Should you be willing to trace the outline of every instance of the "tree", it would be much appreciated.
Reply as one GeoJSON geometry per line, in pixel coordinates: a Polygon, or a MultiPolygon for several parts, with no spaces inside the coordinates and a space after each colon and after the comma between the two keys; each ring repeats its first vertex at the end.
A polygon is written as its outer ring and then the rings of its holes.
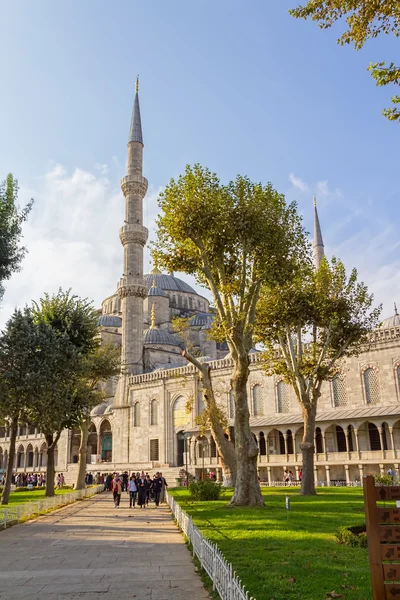
{"type": "Polygon", "coordinates": [[[221,185],[216,175],[197,164],[186,168],[185,174],[176,181],[172,180],[160,196],[159,203],[162,212],[157,220],[158,240],[153,249],[154,259],[169,270],[182,271],[195,276],[198,283],[211,289],[217,314],[213,327],[215,339],[226,339],[234,365],[231,382],[235,403],[235,445],[237,461],[237,479],[231,505],[262,505],[263,501],[258,482],[257,464],[258,446],[250,429],[247,393],[247,383],[249,375],[249,352],[252,346],[252,338],[256,307],[262,283],[283,282],[292,275],[295,255],[303,250],[304,232],[294,204],[287,206],[283,196],[274,190],[271,184],[264,186],[240,176],[226,186],[221,185]]]}
{"type": "Polygon", "coordinates": [[[119,347],[111,343],[107,343],[97,347],[88,354],[84,360],[80,382],[80,392],[85,408],[83,414],[78,418],[81,436],[79,451],[78,472],[75,490],[84,489],[85,485],[85,478],[87,462],[87,448],[90,420],[90,409],[100,403],[107,395],[103,390],[101,383],[119,375],[121,371],[121,353],[119,347]]]}
{"type": "Polygon", "coordinates": [[[344,366],[343,362],[346,357],[356,356],[371,345],[371,333],[378,324],[381,307],[372,308],[373,299],[363,282],[357,282],[357,272],[354,268],[348,278],[342,262],[333,258],[331,264],[324,258],[319,269],[315,272],[304,265],[296,280],[289,285],[264,287],[257,309],[256,339],[267,348],[264,356],[267,374],[282,376],[293,388],[301,408],[304,422],[304,433],[301,445],[303,464],[301,491],[303,495],[315,495],[314,472],[314,440],[317,406],[322,384],[330,380],[344,366]]]}
{"type": "Polygon", "coordinates": [[[49,377],[53,378],[55,373],[62,365],[60,358],[60,342],[51,327],[45,324],[35,325],[30,309],[26,308],[22,310],[16,310],[7,323],[5,330],[0,337],[0,416],[10,424],[10,443],[6,479],[1,500],[1,504],[8,504],[14,462],[16,437],[19,423],[31,422],[35,403],[45,392],[45,387],[49,377]]]}
{"type": "Polygon", "coordinates": [[[18,191],[18,183],[10,173],[0,185],[0,301],[4,293],[4,281],[10,279],[13,273],[19,270],[21,262],[26,252],[26,248],[19,245],[22,235],[22,224],[27,218],[33,204],[33,199],[21,211],[17,205],[18,191]]]}
{"type": "MultiPolygon", "coordinates": [[[[289,11],[292,16],[305,19],[310,18],[318,23],[320,28],[327,29],[342,17],[346,17],[348,29],[339,37],[338,43],[342,45],[347,44],[353,44],[356,50],[360,50],[368,39],[375,38],[381,33],[386,35],[393,33],[397,38],[400,34],[400,6],[398,0],[308,0],[307,3],[289,11]]],[[[368,68],[376,82],[377,87],[391,84],[400,85],[400,66],[393,63],[388,65],[384,62],[370,63],[368,68]]],[[[384,110],[382,114],[390,120],[400,120],[400,109],[395,106],[384,110]]],[[[400,95],[395,95],[390,99],[394,105],[400,104],[400,95]]]]}
{"type": "Polygon", "coordinates": [[[55,472],[54,456],[55,448],[63,430],[79,426],[80,420],[87,410],[92,395],[87,387],[87,378],[85,381],[85,372],[89,355],[96,350],[100,344],[100,339],[98,335],[98,316],[96,311],[88,300],[71,294],[70,290],[64,292],[60,289],[57,294],[51,296],[47,294],[37,303],[33,302],[33,314],[36,323],[51,326],[59,339],[68,351],[64,354],[67,361],[67,369],[61,373],[59,377],[54,379],[52,386],[42,395],[35,408],[35,421],[45,436],[47,445],[47,461],[46,496],[53,496],[55,472]]]}

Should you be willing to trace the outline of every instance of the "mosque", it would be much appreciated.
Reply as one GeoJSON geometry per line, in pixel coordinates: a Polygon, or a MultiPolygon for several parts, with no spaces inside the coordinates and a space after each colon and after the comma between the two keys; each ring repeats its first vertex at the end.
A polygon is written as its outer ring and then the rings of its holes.
{"type": "MultiPolygon", "coordinates": [[[[119,233],[123,251],[123,273],[115,291],[102,302],[99,320],[102,338],[120,345],[125,372],[116,385],[111,382],[108,386],[109,399],[92,409],[88,451],[88,472],[159,470],[173,483],[183,466],[198,477],[212,470],[220,480],[223,472],[211,433],[201,435],[195,419],[204,408],[197,371],[182,356],[182,339],[172,328],[172,319],[177,316],[189,318],[189,340],[203,360],[210,363],[216,398],[226,412],[232,434],[234,434],[234,406],[230,385],[230,377],[233,365],[225,343],[217,343],[209,339],[208,333],[214,314],[208,300],[173,273],[163,273],[156,267],[148,274],[143,274],[143,250],[149,233],[143,225],[143,202],[147,189],[147,181],[142,173],[144,147],[137,84],[128,143],[127,175],[120,182],[126,205],[125,218],[119,233]],[[188,413],[187,404],[191,398],[192,410],[188,413]]],[[[395,315],[384,320],[374,334],[374,344],[368,352],[348,360],[342,369],[322,388],[315,433],[315,480],[317,484],[338,485],[359,481],[365,473],[385,472],[390,466],[398,471],[400,460],[400,318],[395,307],[395,315]]],[[[260,361],[260,353],[255,350],[250,353],[250,373],[248,393],[252,430],[259,443],[258,465],[261,480],[267,482],[282,481],[284,470],[292,470],[297,480],[302,461],[300,443],[303,433],[301,412],[293,391],[281,378],[266,376],[260,361]]],[[[21,424],[18,433],[15,469],[26,472],[43,471],[46,465],[46,443],[40,432],[28,424],[21,424]]],[[[80,432],[65,430],[59,441],[57,451],[57,471],[65,473],[67,483],[76,481],[80,432]]],[[[316,206],[314,206],[314,254],[318,265],[325,250],[316,206]]],[[[6,469],[10,434],[6,428],[0,426],[0,473],[6,469]]]]}

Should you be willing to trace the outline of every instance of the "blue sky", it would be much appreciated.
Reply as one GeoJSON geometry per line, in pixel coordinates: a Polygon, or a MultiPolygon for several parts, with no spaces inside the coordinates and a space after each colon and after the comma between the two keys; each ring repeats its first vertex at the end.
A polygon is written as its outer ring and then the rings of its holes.
{"type": "Polygon", "coordinates": [[[315,24],[293,19],[286,10],[296,4],[295,0],[254,0],[246,4],[236,0],[192,2],[183,1],[89,0],[68,2],[0,0],[2,92],[0,96],[0,178],[10,171],[19,178],[21,204],[33,195],[36,204],[24,230],[29,253],[20,272],[8,284],[0,315],[1,324],[15,307],[61,286],[94,299],[97,304],[114,290],[122,269],[122,249],[118,237],[124,203],[118,184],[125,171],[126,148],[136,75],[140,73],[140,96],[145,147],[145,173],[150,185],[144,212],[147,226],[153,231],[157,192],[188,163],[199,162],[212,168],[225,182],[240,173],[263,182],[269,181],[290,200],[297,200],[308,230],[312,231],[312,196],[316,193],[327,254],[341,256],[349,267],[356,266],[378,301],[384,303],[383,315],[393,314],[392,302],[400,302],[398,212],[400,196],[399,167],[399,126],[383,119],[381,109],[388,105],[392,90],[377,88],[366,69],[370,61],[396,60],[400,41],[387,37],[369,42],[361,52],[335,44],[343,25],[321,32],[315,24]]]}

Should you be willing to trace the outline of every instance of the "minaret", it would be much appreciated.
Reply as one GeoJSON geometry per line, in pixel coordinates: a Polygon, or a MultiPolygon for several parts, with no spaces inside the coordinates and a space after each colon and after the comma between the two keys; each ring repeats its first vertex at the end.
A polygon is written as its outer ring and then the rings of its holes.
{"type": "Polygon", "coordinates": [[[316,203],[316,198],[314,195],[314,265],[316,270],[318,269],[324,256],[324,247],[318,215],[316,203]]]}
{"type": "Polygon", "coordinates": [[[123,246],[124,256],[124,270],[118,286],[118,293],[121,299],[122,323],[122,367],[126,374],[137,374],[143,372],[143,301],[147,294],[147,289],[143,277],[143,249],[148,237],[148,230],[143,225],[143,199],[147,191],[148,181],[142,176],[143,156],[143,142],[138,92],[140,87],[138,78],[136,84],[136,90],[128,143],[127,175],[121,179],[121,188],[126,201],[125,220],[120,230],[120,239],[123,246]]]}

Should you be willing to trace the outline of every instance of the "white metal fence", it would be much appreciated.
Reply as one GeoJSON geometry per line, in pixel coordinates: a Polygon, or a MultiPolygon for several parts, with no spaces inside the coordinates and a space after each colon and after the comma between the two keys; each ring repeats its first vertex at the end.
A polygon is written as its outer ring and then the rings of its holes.
{"type": "Polygon", "coordinates": [[[105,489],[103,484],[80,490],[72,491],[64,494],[60,494],[50,498],[44,498],[16,505],[0,507],[0,528],[5,528],[20,521],[32,518],[41,514],[69,504],[73,502],[93,495],[101,492],[105,489]]]}
{"type": "Polygon", "coordinates": [[[201,564],[202,568],[206,571],[213,583],[213,589],[217,591],[222,600],[256,600],[251,598],[234,571],[231,564],[227,562],[215,544],[203,537],[199,530],[193,523],[192,519],[181,507],[174,497],[167,493],[166,495],[167,501],[176,520],[180,528],[189,540],[192,546],[193,556],[197,556],[201,564]]]}

